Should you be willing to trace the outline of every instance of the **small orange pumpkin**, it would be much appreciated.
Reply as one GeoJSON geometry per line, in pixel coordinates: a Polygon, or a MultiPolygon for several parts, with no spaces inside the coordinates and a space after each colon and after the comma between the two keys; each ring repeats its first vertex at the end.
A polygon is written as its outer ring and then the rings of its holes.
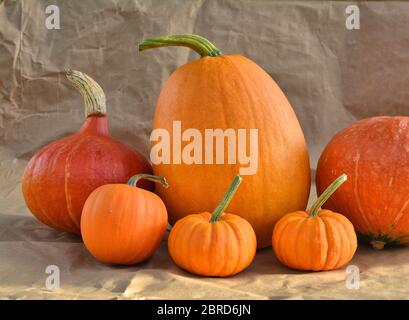
{"type": "Polygon", "coordinates": [[[318,271],[325,270],[331,270],[339,268],[345,265],[352,259],[357,247],[357,238],[352,224],[344,215],[327,210],[320,209],[325,202],[335,191],[339,186],[347,180],[347,176],[343,174],[330,185],[321,195],[313,205],[309,212],[303,211],[298,211],[287,214],[280,219],[274,228],[272,240],[273,248],[276,255],[280,262],[293,269],[318,271]]]}
{"type": "Polygon", "coordinates": [[[236,176],[223,198],[212,214],[208,212],[189,215],[177,221],[170,233],[168,240],[168,246],[169,252],[174,262],[183,269],[195,274],[207,276],[217,276],[221,277],[234,275],[248,267],[254,258],[256,251],[257,243],[255,233],[250,223],[237,215],[226,213],[224,212],[241,182],[241,176],[236,176]]]}
{"type": "Polygon", "coordinates": [[[167,182],[165,178],[144,174],[139,174],[132,177],[127,184],[109,184],[101,186],[92,192],[86,201],[83,209],[81,221],[81,232],[85,246],[95,258],[105,263],[129,265],[140,262],[150,257],[158,247],[165,234],[168,221],[166,208],[160,197],[151,192],[135,186],[141,178],[158,182],[167,188],[167,182]]]}

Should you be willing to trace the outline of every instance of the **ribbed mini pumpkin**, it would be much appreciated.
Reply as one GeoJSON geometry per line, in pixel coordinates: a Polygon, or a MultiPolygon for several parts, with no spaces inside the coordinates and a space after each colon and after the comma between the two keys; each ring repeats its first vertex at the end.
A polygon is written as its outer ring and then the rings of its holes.
{"type": "Polygon", "coordinates": [[[220,203],[212,213],[206,212],[189,215],[177,221],[171,230],[168,240],[168,246],[169,252],[174,262],[183,269],[198,275],[218,277],[232,276],[242,271],[249,266],[255,256],[257,245],[256,235],[251,225],[244,219],[237,215],[224,212],[238,187],[242,181],[239,175],[233,181],[220,203]]]}
{"type": "MultiPolygon", "coordinates": [[[[35,153],[27,165],[22,180],[22,189],[25,201],[31,212],[42,222],[55,229],[76,233],[80,233],[80,222],[82,209],[87,198],[93,190],[102,185],[110,183],[124,183],[133,175],[139,173],[151,173],[152,169],[148,161],[139,153],[128,146],[112,138],[109,133],[106,112],[105,95],[101,87],[92,79],[84,73],[68,69],[67,74],[68,79],[84,97],[86,121],[80,130],[71,135],[48,144],[35,153]]],[[[154,185],[150,182],[142,181],[141,187],[152,190],[154,185]]]]}
{"type": "Polygon", "coordinates": [[[159,182],[167,188],[167,182],[164,178],[145,174],[139,174],[131,178],[127,184],[106,184],[93,191],[86,201],[83,209],[81,223],[81,233],[85,245],[92,255],[101,262],[112,264],[121,264],[126,265],[138,263],[150,257],[160,244],[165,234],[168,219],[165,205],[157,195],[147,190],[135,186],[141,178],[159,182]]]}
{"type": "Polygon", "coordinates": [[[323,204],[340,185],[346,181],[347,175],[342,175],[331,184],[320,196],[308,212],[304,211],[299,211],[287,214],[282,217],[274,227],[272,242],[274,251],[278,260],[288,267],[299,270],[314,271],[331,270],[340,268],[349,262],[352,258],[357,248],[357,238],[352,224],[344,215],[327,210],[320,210],[323,204]]]}
{"type": "MultiPolygon", "coordinates": [[[[304,210],[307,204],[310,188],[310,170],[308,152],[302,131],[296,116],[286,97],[275,81],[259,66],[248,58],[238,54],[223,54],[209,40],[197,35],[177,35],[173,36],[146,39],[139,44],[139,51],[154,48],[168,46],[186,46],[200,54],[201,58],[190,62],[175,70],[164,85],[158,99],[154,118],[153,129],[162,129],[170,134],[170,142],[178,139],[178,133],[173,131],[174,121],[180,121],[182,130],[193,129],[205,138],[207,129],[235,130],[237,141],[239,136],[238,130],[247,130],[247,146],[242,149],[257,151],[257,166],[245,173],[243,169],[250,165],[240,163],[237,156],[236,161],[226,159],[228,152],[224,149],[224,160],[220,163],[215,152],[211,155],[202,154],[188,163],[180,160],[176,152],[171,148],[169,157],[170,163],[156,161],[156,154],[151,154],[154,173],[161,176],[166,176],[171,186],[168,190],[158,187],[157,191],[168,208],[170,223],[173,224],[184,216],[206,210],[210,211],[217,205],[220,195],[234,174],[246,175],[246,184],[241,187],[230,206],[230,212],[239,215],[251,223],[257,235],[257,242],[259,247],[271,246],[271,231],[276,221],[285,213],[297,210],[304,210]],[[258,131],[258,146],[249,146],[251,129],[258,131]],[[202,196],[205,189],[207,196],[202,196]]],[[[187,135],[179,146],[183,148],[192,142],[192,136],[187,135]]],[[[163,141],[153,141],[154,147],[163,141]]],[[[176,148],[179,142],[172,144],[176,148]]]]}

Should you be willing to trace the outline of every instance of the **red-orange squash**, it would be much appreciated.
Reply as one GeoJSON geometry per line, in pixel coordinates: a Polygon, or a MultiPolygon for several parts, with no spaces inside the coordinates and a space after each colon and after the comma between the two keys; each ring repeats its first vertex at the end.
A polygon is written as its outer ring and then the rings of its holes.
{"type": "Polygon", "coordinates": [[[351,220],[360,236],[371,243],[376,249],[381,249],[386,245],[404,244],[409,242],[409,117],[397,117],[381,116],[361,120],[344,129],[334,136],[322,153],[318,163],[316,179],[317,191],[321,192],[340,172],[345,172],[351,181],[338,192],[326,203],[325,208],[341,212],[351,220]]]}
{"type": "Polygon", "coordinates": [[[141,179],[156,181],[167,187],[167,182],[164,178],[145,174],[139,174],[131,178],[127,184],[109,184],[101,186],[92,192],[86,201],[83,209],[81,221],[81,234],[85,245],[92,255],[101,262],[112,264],[121,264],[126,265],[138,263],[150,257],[160,244],[165,234],[168,221],[166,208],[163,202],[156,194],[141,188],[136,187],[137,182],[141,179]]]}
{"type": "Polygon", "coordinates": [[[278,260],[288,267],[299,270],[315,271],[332,270],[340,268],[349,262],[354,255],[357,248],[357,238],[352,224],[344,215],[328,210],[321,210],[321,206],[342,183],[346,181],[347,175],[341,175],[320,196],[308,212],[304,211],[299,211],[287,214],[282,217],[275,226],[273,233],[272,242],[274,251],[278,260]]]}
{"type": "MultiPolygon", "coordinates": [[[[168,190],[160,187],[156,190],[167,206],[171,225],[184,216],[205,210],[209,211],[217,205],[220,195],[229,183],[230,177],[237,174],[246,175],[246,182],[239,191],[229,207],[231,212],[240,215],[251,223],[257,235],[258,247],[271,246],[271,231],[276,221],[286,212],[305,209],[310,191],[310,170],[308,153],[301,128],[294,112],[286,97],[271,77],[258,65],[246,57],[236,54],[223,54],[209,41],[197,35],[178,35],[144,40],[139,46],[140,51],[156,47],[171,46],[187,46],[200,54],[201,58],[188,63],[177,69],[164,84],[157,103],[153,128],[166,130],[169,134],[172,147],[169,151],[169,162],[159,160],[155,153],[151,152],[154,174],[166,176],[171,186],[168,190]],[[228,160],[227,141],[225,144],[223,161],[217,161],[217,150],[213,154],[205,152],[206,130],[222,129],[226,134],[228,129],[235,134],[234,140],[238,146],[240,136],[238,129],[245,130],[246,146],[236,150],[232,149],[237,159],[228,160]],[[195,158],[192,162],[181,161],[178,152],[174,152],[174,147],[180,146],[182,150],[193,142],[192,133],[199,133],[203,139],[201,153],[195,151],[195,158]],[[239,151],[254,159],[257,154],[256,170],[249,169],[245,174],[241,169],[250,167],[250,162],[240,161],[238,155],[239,151]],[[258,132],[257,144],[253,150],[250,144],[250,133],[252,129],[258,132]],[[174,131],[179,122],[184,139],[180,139],[179,132],[174,131]],[[189,128],[197,131],[186,134],[189,128]]],[[[153,142],[152,152],[159,143],[165,143],[159,139],[153,142]]]]}
{"type": "MultiPolygon", "coordinates": [[[[66,75],[73,85],[80,91],[84,98],[85,104],[86,121],[78,132],[49,144],[36,152],[29,162],[25,169],[22,181],[22,189],[25,201],[31,212],[41,221],[51,227],[60,230],[79,233],[81,213],[85,202],[90,193],[99,186],[109,183],[124,183],[134,174],[143,172],[151,173],[150,163],[140,154],[126,145],[113,139],[108,132],[108,122],[106,116],[105,95],[100,86],[88,76],[80,72],[69,70],[66,75]]],[[[149,189],[153,188],[153,183],[144,181],[141,186],[149,189]]]]}
{"type": "Polygon", "coordinates": [[[256,253],[257,243],[255,232],[250,224],[244,219],[237,215],[224,212],[241,182],[240,176],[236,176],[220,203],[212,213],[208,212],[189,215],[177,221],[171,230],[168,240],[168,246],[169,252],[174,262],[183,269],[195,274],[206,276],[220,277],[231,276],[242,271],[250,265],[256,253]]]}

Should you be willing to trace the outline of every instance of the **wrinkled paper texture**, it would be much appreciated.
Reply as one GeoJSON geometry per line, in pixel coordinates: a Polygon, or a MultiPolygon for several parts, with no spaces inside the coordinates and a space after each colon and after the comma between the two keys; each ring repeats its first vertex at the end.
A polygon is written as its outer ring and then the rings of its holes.
{"type": "Polygon", "coordinates": [[[225,279],[204,278],[191,275],[174,266],[166,250],[166,240],[149,262],[130,267],[112,267],[97,262],[86,250],[78,237],[52,230],[32,217],[25,206],[21,192],[21,178],[24,167],[34,152],[47,143],[76,131],[84,120],[83,100],[66,80],[63,72],[65,68],[81,70],[96,79],[105,90],[112,135],[139,150],[147,156],[155,103],[163,83],[173,70],[198,56],[187,48],[167,48],[139,54],[136,44],[145,37],[184,33],[196,33],[207,37],[226,53],[239,53],[252,59],[268,72],[284,91],[298,116],[309,147],[313,172],[320,153],[327,142],[337,131],[358,119],[378,115],[409,115],[409,33],[406,26],[409,16],[409,2],[360,2],[360,30],[347,30],[345,8],[354,2],[304,1],[182,0],[120,0],[54,1],[0,0],[0,298],[11,299],[57,298],[102,299],[182,299],[189,298],[226,299],[281,299],[408,298],[409,249],[395,249],[378,252],[362,245],[351,263],[360,268],[360,290],[347,289],[345,269],[330,272],[308,273],[292,271],[278,263],[271,249],[260,250],[253,264],[244,272],[234,277],[225,279]],[[45,7],[55,3],[60,9],[60,30],[48,30],[45,26],[45,7]],[[45,289],[46,267],[54,264],[60,267],[61,288],[54,290],[45,289]]]}

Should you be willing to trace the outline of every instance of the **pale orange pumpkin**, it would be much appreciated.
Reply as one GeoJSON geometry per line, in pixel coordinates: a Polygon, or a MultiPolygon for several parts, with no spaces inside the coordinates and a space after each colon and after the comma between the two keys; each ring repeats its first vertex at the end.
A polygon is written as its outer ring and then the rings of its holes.
{"type": "Polygon", "coordinates": [[[189,215],[177,221],[171,230],[168,240],[168,246],[169,252],[173,260],[179,267],[192,273],[205,276],[216,276],[220,277],[231,276],[240,272],[249,266],[254,258],[256,252],[257,242],[253,228],[246,220],[237,215],[226,213],[223,212],[228,205],[239,185],[242,179],[238,175],[233,181],[230,187],[217,207],[212,213],[206,212],[189,215]]]}
{"type": "Polygon", "coordinates": [[[159,182],[166,187],[168,182],[163,178],[146,174],[139,174],[132,177],[127,184],[106,184],[93,191],[86,201],[82,212],[81,227],[81,233],[85,245],[92,255],[101,262],[113,264],[134,264],[149,258],[157,248],[165,235],[167,223],[167,213],[165,205],[157,195],[144,189],[135,186],[141,178],[159,182]]]}
{"type": "Polygon", "coordinates": [[[321,195],[313,205],[309,212],[303,211],[299,211],[287,214],[282,217],[274,227],[272,242],[274,251],[278,260],[288,267],[295,269],[312,271],[331,270],[339,268],[348,263],[352,258],[357,248],[357,238],[352,224],[344,215],[327,210],[320,210],[321,206],[342,183],[346,181],[347,175],[342,175],[329,186],[321,195]]]}
{"type": "MultiPolygon", "coordinates": [[[[257,235],[258,247],[271,246],[271,231],[276,221],[287,212],[305,209],[308,199],[310,187],[310,170],[308,152],[302,131],[296,116],[288,100],[274,80],[258,65],[246,57],[236,54],[222,54],[208,39],[195,35],[178,35],[144,40],[139,46],[140,51],[152,48],[167,46],[182,46],[189,47],[200,54],[201,58],[188,63],[177,69],[164,84],[157,103],[153,125],[153,129],[164,129],[170,133],[170,141],[179,141],[178,133],[173,131],[174,121],[180,121],[182,131],[189,129],[197,129],[204,138],[206,129],[233,129],[238,141],[238,129],[246,129],[247,156],[249,154],[250,129],[258,129],[258,144],[256,150],[258,158],[258,166],[254,174],[246,173],[246,183],[239,191],[229,207],[231,212],[239,215],[251,223],[257,235]]],[[[210,211],[218,204],[219,196],[230,181],[230,177],[237,173],[244,175],[240,170],[249,164],[241,164],[237,159],[230,164],[227,159],[227,148],[225,143],[224,164],[217,164],[216,152],[209,156],[210,161],[205,161],[205,152],[192,163],[179,162],[178,154],[170,149],[170,164],[156,162],[155,154],[151,155],[155,175],[166,176],[171,186],[168,190],[160,187],[156,190],[167,206],[171,225],[184,216],[205,210],[210,211]]],[[[181,142],[182,149],[191,143],[193,138],[181,142]]]]}

